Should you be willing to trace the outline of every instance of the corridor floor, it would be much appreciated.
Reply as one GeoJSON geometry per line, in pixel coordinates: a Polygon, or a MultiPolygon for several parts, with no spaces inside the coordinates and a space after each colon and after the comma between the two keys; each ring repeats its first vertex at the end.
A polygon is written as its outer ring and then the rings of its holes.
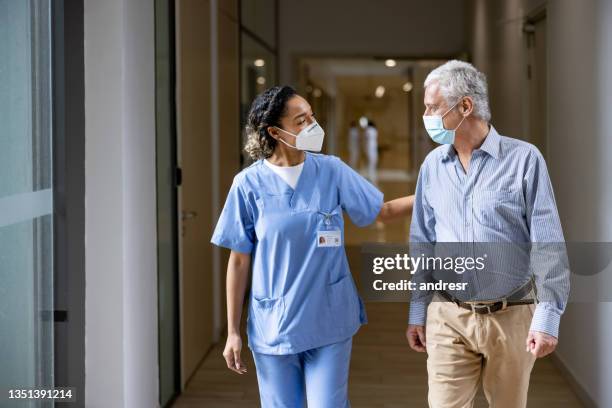
{"type": "MultiPolygon", "coordinates": [[[[402,333],[406,315],[406,305],[401,303],[371,303],[367,305],[370,324],[363,326],[354,340],[350,377],[350,399],[353,408],[378,408],[423,407],[427,406],[426,355],[410,351],[402,333]]],[[[227,370],[222,355],[222,345],[218,344],[209,354],[174,407],[179,408],[205,407],[224,408],[258,407],[259,403],[255,368],[248,348],[244,355],[249,372],[241,376],[227,370]]],[[[548,357],[537,362],[532,374],[528,407],[541,407],[570,408],[582,406],[548,357]]],[[[475,406],[479,408],[488,406],[481,392],[475,406]]]]}

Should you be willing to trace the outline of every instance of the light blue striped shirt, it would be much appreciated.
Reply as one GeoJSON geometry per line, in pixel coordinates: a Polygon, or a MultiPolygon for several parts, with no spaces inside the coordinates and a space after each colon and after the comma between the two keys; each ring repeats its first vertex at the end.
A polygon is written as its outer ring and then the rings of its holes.
{"type": "MultiPolygon", "coordinates": [[[[543,243],[562,244],[563,253],[554,253],[550,256],[539,254],[540,260],[535,268],[533,252],[525,267],[511,269],[513,276],[488,275],[488,280],[495,280],[495,284],[481,285],[485,290],[479,290],[467,300],[484,300],[509,295],[511,291],[527,281],[534,273],[538,294],[546,294],[540,297],[531,324],[531,330],[543,332],[557,337],[560,318],[565,308],[569,291],[569,270],[565,253],[564,238],[545,161],[536,147],[526,142],[499,135],[491,125],[490,130],[481,147],[473,151],[467,173],[463,168],[453,145],[442,145],[430,152],[421,167],[416,188],[414,209],[410,231],[410,243],[532,243],[537,246],[543,243]]],[[[428,300],[414,297],[410,307],[409,324],[425,325],[428,300]]],[[[486,280],[487,276],[477,278],[486,280]]]]}

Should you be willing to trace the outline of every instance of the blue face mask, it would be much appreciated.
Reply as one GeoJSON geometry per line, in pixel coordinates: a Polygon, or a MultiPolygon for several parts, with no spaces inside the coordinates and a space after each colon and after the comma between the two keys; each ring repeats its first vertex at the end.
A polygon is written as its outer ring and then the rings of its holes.
{"type": "Polygon", "coordinates": [[[455,129],[445,129],[444,127],[443,118],[460,102],[458,101],[442,115],[424,115],[423,118],[425,128],[433,141],[440,144],[450,144],[454,143],[456,130],[460,127],[465,117],[465,115],[461,121],[455,129]]]}

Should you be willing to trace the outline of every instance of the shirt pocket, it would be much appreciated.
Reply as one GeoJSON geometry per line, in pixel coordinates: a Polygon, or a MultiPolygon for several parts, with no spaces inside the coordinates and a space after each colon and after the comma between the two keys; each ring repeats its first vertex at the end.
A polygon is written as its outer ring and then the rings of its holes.
{"type": "Polygon", "coordinates": [[[275,346],[280,342],[279,338],[281,334],[281,326],[283,323],[285,315],[285,307],[284,296],[276,298],[265,298],[259,299],[252,296],[251,305],[251,311],[253,320],[259,336],[266,345],[275,346]]]}
{"type": "Polygon", "coordinates": [[[481,190],[476,193],[474,199],[474,217],[476,222],[483,225],[500,230],[505,228],[509,225],[515,225],[523,219],[525,214],[525,205],[522,190],[517,189],[515,190],[481,190]]]}

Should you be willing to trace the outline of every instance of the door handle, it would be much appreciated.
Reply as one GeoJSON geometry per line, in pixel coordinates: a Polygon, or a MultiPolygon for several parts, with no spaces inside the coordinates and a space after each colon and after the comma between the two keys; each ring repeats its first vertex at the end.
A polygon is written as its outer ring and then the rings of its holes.
{"type": "Polygon", "coordinates": [[[182,211],[181,219],[184,220],[191,219],[197,217],[197,212],[193,211],[182,211]]]}

